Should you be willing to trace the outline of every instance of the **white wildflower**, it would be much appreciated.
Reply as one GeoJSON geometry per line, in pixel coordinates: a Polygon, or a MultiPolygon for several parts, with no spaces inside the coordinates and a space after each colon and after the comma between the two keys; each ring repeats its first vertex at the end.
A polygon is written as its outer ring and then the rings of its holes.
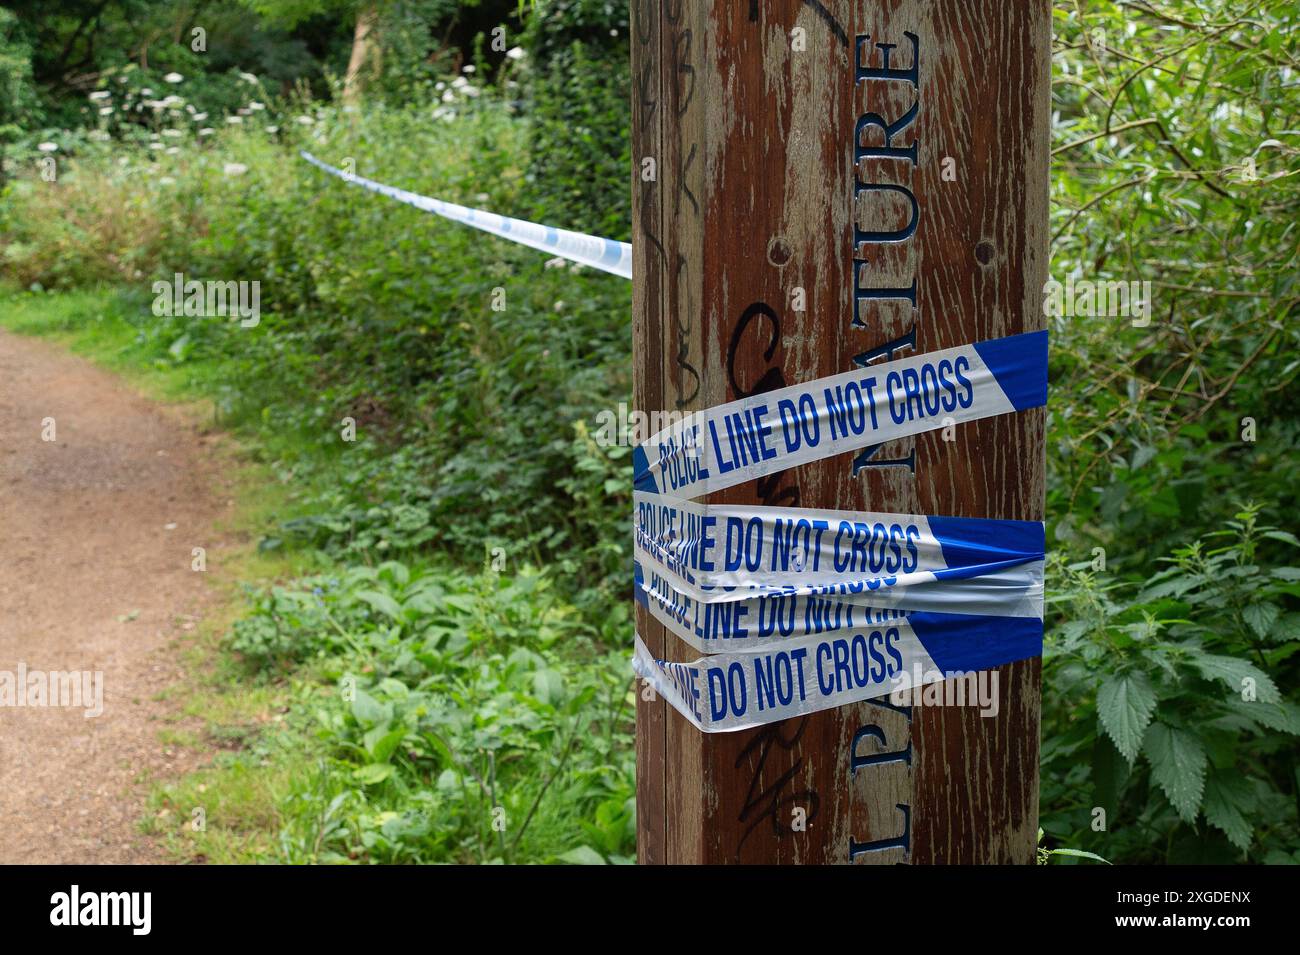
{"type": "Polygon", "coordinates": [[[512,60],[520,60],[526,56],[526,52],[523,48],[516,46],[507,51],[505,55],[508,58],[512,60]]]}
{"type": "Polygon", "coordinates": [[[89,99],[95,101],[109,98],[111,96],[111,92],[107,90],[98,90],[89,94],[89,99]]]}
{"type": "Polygon", "coordinates": [[[163,77],[164,81],[173,84],[177,84],[183,81],[184,77],[180,74],[175,72],[170,72],[163,77]]]}
{"type": "Polygon", "coordinates": [[[301,115],[296,118],[296,120],[299,124],[306,125],[311,125],[315,122],[312,117],[305,115],[301,115]]]}
{"type": "Polygon", "coordinates": [[[555,257],[550,259],[549,259],[544,263],[544,267],[548,269],[561,268],[566,264],[566,260],[562,257],[555,257]]]}
{"type": "Polygon", "coordinates": [[[202,137],[207,136],[214,134],[215,130],[210,127],[203,127],[198,132],[198,136],[202,137]]]}
{"type": "Polygon", "coordinates": [[[239,124],[243,121],[242,116],[227,116],[225,121],[229,124],[239,124]]]}
{"type": "Polygon", "coordinates": [[[37,147],[39,151],[47,153],[57,151],[58,145],[52,142],[42,142],[37,147]]]}
{"type": "Polygon", "coordinates": [[[256,76],[250,73],[240,72],[239,75],[240,79],[251,84],[256,84],[259,82],[256,76]]]}
{"type": "Polygon", "coordinates": [[[244,164],[240,163],[225,163],[223,167],[223,173],[227,176],[236,176],[241,175],[246,172],[248,167],[244,164]]]}

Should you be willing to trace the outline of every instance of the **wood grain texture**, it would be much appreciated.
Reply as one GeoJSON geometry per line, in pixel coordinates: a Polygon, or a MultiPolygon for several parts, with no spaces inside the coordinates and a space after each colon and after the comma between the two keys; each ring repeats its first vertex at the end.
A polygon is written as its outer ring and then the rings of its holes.
{"type": "MultiPolygon", "coordinates": [[[[635,398],[642,411],[696,410],[752,394],[849,370],[856,357],[892,344],[901,356],[1042,328],[1041,290],[1047,276],[1048,117],[1050,25],[1048,0],[632,0],[635,398]],[[869,122],[859,141],[864,148],[917,146],[915,163],[907,154],[873,155],[854,164],[855,127],[865,113],[898,127],[890,137],[869,122]],[[854,258],[863,290],[916,286],[915,297],[867,301],[854,325],[854,258]],[[862,35],[861,65],[880,70],[885,42],[895,72],[917,67],[915,84],[895,76],[854,81],[862,35]],[[854,230],[904,233],[912,216],[909,193],[916,199],[916,231],[895,240],[854,243],[854,230]],[[654,159],[654,181],[642,178],[645,158],[654,159]],[[854,190],[856,181],[899,188],[854,190]]],[[[982,719],[974,708],[850,706],[739,733],[701,734],[661,700],[638,702],[638,855],[643,863],[1031,862],[1036,834],[1040,665],[1036,659],[999,668],[999,714],[982,719]]],[[[1042,519],[1044,502],[1044,411],[1038,410],[961,425],[947,442],[939,431],[884,445],[855,474],[854,455],[842,455],[718,493],[715,501],[979,517],[1042,519]]],[[[656,656],[686,661],[696,654],[637,608],[638,629],[656,656]]]]}

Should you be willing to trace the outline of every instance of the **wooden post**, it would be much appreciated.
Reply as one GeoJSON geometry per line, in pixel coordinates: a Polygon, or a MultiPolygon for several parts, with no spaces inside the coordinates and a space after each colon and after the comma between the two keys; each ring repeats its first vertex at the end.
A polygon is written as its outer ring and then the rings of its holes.
{"type": "MultiPolygon", "coordinates": [[[[1050,0],[632,0],[636,404],[643,411],[698,410],[751,394],[850,370],[860,364],[1043,328],[1041,296],[1048,272],[1050,0]],[[855,226],[872,238],[854,246],[855,226]]],[[[1000,666],[998,715],[983,719],[973,707],[911,707],[862,703],[741,732],[704,735],[660,699],[637,702],[638,854],[642,863],[1027,863],[1033,861],[1037,827],[1040,660],[1000,666]]],[[[949,442],[938,431],[804,466],[713,495],[714,502],[1042,520],[1044,503],[1044,412],[1042,408],[961,425],[949,442]]],[[[685,661],[699,656],[638,608],[637,628],[656,657],[685,661]]]]}

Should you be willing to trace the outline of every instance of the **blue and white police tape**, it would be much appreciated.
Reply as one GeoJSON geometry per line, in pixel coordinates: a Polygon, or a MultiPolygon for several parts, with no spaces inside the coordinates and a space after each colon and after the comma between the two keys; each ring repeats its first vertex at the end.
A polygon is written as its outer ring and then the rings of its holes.
{"type": "Polygon", "coordinates": [[[346,181],[456,222],[462,223],[520,244],[629,279],[632,275],[632,250],[630,244],[543,225],[454,204],[393,187],[341,170],[322,161],[304,151],[300,155],[315,166],[346,181]]]}
{"type": "Polygon", "coordinates": [[[702,653],[752,652],[806,636],[839,634],[852,631],[885,614],[916,611],[953,615],[1021,619],[1043,619],[1043,560],[995,570],[958,581],[937,579],[917,584],[829,595],[765,593],[757,596],[749,594],[720,602],[706,602],[679,590],[652,566],[634,565],[634,597],[654,618],[685,643],[702,653]]]}
{"type": "Polygon", "coordinates": [[[1042,654],[1042,621],[1032,618],[1007,619],[917,613],[863,626],[841,635],[811,636],[757,653],[723,653],[688,662],[659,661],[652,655],[638,633],[632,668],[692,724],[706,732],[735,731],[867,700],[1042,654]]]}
{"type": "Polygon", "coordinates": [[[634,450],[634,480],[636,490],[692,498],[847,451],[964,422],[1042,406],[1047,398],[1047,331],[1041,331],[984,341],[870,366],[760,394],[696,412],[660,432],[634,450]]]}
{"type": "Polygon", "coordinates": [[[829,595],[859,594],[941,580],[951,581],[1045,559],[1045,535],[1043,522],[697,503],[670,496],[635,491],[634,496],[634,540],[637,559],[654,568],[679,591],[703,602],[718,602],[767,593],[829,595]]]}

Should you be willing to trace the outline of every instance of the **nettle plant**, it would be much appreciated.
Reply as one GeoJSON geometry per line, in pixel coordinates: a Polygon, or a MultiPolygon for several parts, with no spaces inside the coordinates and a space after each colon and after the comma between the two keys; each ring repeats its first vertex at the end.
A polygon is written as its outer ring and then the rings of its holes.
{"type": "Polygon", "coordinates": [[[1043,804],[1056,808],[1042,820],[1049,834],[1072,846],[1085,845],[1109,857],[1137,861],[1204,862],[1240,860],[1293,863],[1297,832],[1295,736],[1300,734],[1300,707],[1284,698],[1281,688],[1294,686],[1300,639],[1300,614],[1288,608],[1300,594],[1300,567],[1276,565],[1278,556],[1293,556],[1300,542],[1292,533],[1259,523],[1259,508],[1247,505],[1221,529],[1174,551],[1165,568],[1143,583],[1109,580],[1089,562],[1056,565],[1054,607],[1061,614],[1046,643],[1044,687],[1048,696],[1043,729],[1043,804]]]}

